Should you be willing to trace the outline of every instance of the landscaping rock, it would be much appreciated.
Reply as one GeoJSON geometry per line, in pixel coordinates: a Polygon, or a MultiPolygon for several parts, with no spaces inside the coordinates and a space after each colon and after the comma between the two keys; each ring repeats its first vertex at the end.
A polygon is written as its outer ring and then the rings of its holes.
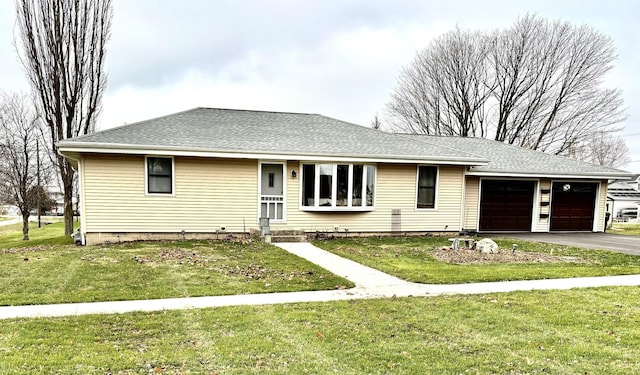
{"type": "Polygon", "coordinates": [[[491,254],[497,253],[499,249],[498,245],[492,240],[487,238],[486,238],[476,242],[476,248],[480,253],[491,254]]]}

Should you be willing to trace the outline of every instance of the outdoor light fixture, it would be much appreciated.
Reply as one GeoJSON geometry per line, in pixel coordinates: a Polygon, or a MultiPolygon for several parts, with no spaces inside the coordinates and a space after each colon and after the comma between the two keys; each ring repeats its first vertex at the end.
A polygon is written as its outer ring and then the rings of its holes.
{"type": "Polygon", "coordinates": [[[291,175],[291,176],[294,180],[297,176],[297,174],[295,170],[292,170],[291,175]]]}

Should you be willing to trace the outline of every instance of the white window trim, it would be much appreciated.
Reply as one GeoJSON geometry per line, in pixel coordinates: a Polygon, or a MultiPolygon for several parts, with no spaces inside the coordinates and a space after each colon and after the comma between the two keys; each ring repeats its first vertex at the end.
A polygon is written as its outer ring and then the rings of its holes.
{"type": "Polygon", "coordinates": [[[298,203],[300,211],[335,212],[345,211],[352,212],[367,212],[375,210],[378,190],[377,177],[378,168],[376,164],[366,163],[314,161],[301,161],[298,166],[299,174],[299,185],[300,199],[298,199],[298,203]],[[320,196],[320,179],[319,164],[332,164],[332,191],[331,206],[319,206],[319,199],[315,199],[320,196]],[[315,167],[314,186],[314,206],[306,206],[302,205],[303,185],[303,165],[312,163],[315,167]],[[348,184],[351,188],[350,193],[346,195],[348,201],[347,206],[336,206],[337,198],[337,165],[348,165],[348,184]],[[361,198],[364,206],[352,206],[353,184],[353,164],[364,165],[363,174],[361,198]],[[374,188],[372,206],[366,206],[367,169],[366,166],[374,166],[373,184],[374,188]]]}
{"type": "Polygon", "coordinates": [[[261,215],[261,207],[262,171],[262,164],[277,164],[282,165],[283,193],[283,218],[280,220],[275,219],[273,220],[269,219],[269,223],[282,224],[286,223],[287,215],[287,191],[288,181],[289,175],[286,162],[278,161],[260,160],[258,163],[257,178],[258,176],[258,183],[257,200],[258,204],[257,217],[256,221],[259,222],[261,215]]]}
{"type": "Polygon", "coordinates": [[[414,210],[417,211],[437,211],[438,209],[440,180],[440,167],[436,165],[424,164],[418,164],[416,167],[415,193],[414,210]],[[434,196],[434,208],[418,208],[418,203],[419,181],[419,175],[420,167],[434,167],[436,170],[436,176],[434,196]]]}
{"type": "Polygon", "coordinates": [[[145,155],[144,164],[144,169],[145,173],[144,177],[145,183],[145,196],[170,197],[176,196],[175,182],[176,178],[175,173],[175,160],[173,156],[159,155],[145,155]],[[171,159],[171,175],[172,193],[150,193],[148,189],[149,184],[148,163],[148,158],[160,158],[171,159]]]}

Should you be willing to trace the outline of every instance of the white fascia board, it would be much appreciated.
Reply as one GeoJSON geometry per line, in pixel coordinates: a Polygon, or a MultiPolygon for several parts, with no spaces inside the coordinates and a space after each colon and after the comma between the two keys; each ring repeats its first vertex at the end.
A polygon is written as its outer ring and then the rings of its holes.
{"type": "Polygon", "coordinates": [[[69,153],[100,153],[115,154],[162,155],[219,158],[250,159],[290,160],[309,161],[335,161],[369,163],[392,163],[396,164],[409,163],[437,164],[471,166],[483,166],[489,162],[483,159],[456,157],[432,158],[415,158],[404,156],[370,157],[363,157],[347,155],[307,154],[308,155],[296,154],[257,152],[215,151],[187,150],[183,148],[161,147],[145,147],[125,145],[109,145],[101,144],[99,148],[92,144],[84,144],[76,143],[69,145],[62,143],[58,145],[59,152],[65,155],[69,153]]]}
{"type": "Polygon", "coordinates": [[[562,179],[594,179],[601,180],[608,179],[628,180],[631,178],[631,174],[619,173],[621,174],[599,174],[595,173],[575,174],[563,174],[541,173],[525,173],[503,172],[477,172],[469,171],[465,173],[468,176],[493,177],[516,178],[539,178],[562,179]]]}

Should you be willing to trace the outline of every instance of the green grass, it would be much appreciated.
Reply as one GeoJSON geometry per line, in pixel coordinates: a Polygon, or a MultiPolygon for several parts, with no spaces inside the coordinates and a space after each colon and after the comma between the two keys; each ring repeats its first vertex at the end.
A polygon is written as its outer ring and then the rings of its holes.
{"type": "Polygon", "coordinates": [[[61,223],[47,226],[40,230],[33,230],[32,241],[21,241],[19,235],[11,234],[0,235],[0,305],[17,305],[162,298],[195,296],[241,294],[330,289],[352,287],[352,283],[329,272],[305,260],[292,255],[277,247],[257,241],[249,243],[215,241],[134,243],[118,245],[80,247],[70,244],[71,240],[68,236],[59,236],[63,228],[61,223]]]}
{"type": "MultiPolygon", "coordinates": [[[[64,236],[64,222],[58,222],[51,224],[43,224],[39,229],[36,222],[29,222],[29,234],[30,240],[23,241],[22,228],[22,223],[5,226],[0,226],[0,249],[30,247],[48,245],[53,246],[58,245],[73,244],[73,241],[70,236],[64,236]]],[[[74,222],[76,229],[79,224],[74,222]]]]}
{"type": "Polygon", "coordinates": [[[115,315],[101,315],[46,319],[19,319],[3,321],[0,325],[1,374],[44,373],[87,374],[306,374],[576,374],[634,374],[640,372],[640,309],[640,289],[635,287],[619,287],[563,291],[544,291],[466,296],[369,300],[208,309],[115,315]]]}
{"type": "Polygon", "coordinates": [[[611,229],[608,230],[609,233],[627,235],[640,236],[640,223],[614,223],[611,229]]]}
{"type": "Polygon", "coordinates": [[[466,264],[454,264],[435,259],[432,255],[433,249],[451,244],[446,237],[412,237],[378,238],[361,238],[337,239],[326,241],[315,241],[315,245],[336,254],[412,282],[442,284],[518,280],[632,274],[640,273],[640,257],[605,251],[583,249],[556,245],[506,239],[494,239],[501,248],[511,249],[513,243],[518,244],[518,251],[550,253],[557,256],[577,257],[585,261],[581,263],[573,262],[538,262],[519,264],[514,263],[466,264]]]}

